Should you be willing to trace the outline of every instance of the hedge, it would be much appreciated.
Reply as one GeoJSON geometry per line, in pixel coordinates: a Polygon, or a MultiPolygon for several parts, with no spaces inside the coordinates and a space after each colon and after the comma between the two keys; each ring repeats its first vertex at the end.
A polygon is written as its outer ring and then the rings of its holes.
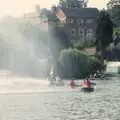
{"type": "Polygon", "coordinates": [[[101,64],[100,60],[92,56],[90,56],[84,52],[79,51],[76,49],[66,49],[62,51],[61,50],[60,56],[58,62],[57,69],[57,73],[58,73],[60,77],[65,78],[83,78],[87,76],[92,72],[94,72],[98,69],[101,68],[102,64],[101,64]]]}

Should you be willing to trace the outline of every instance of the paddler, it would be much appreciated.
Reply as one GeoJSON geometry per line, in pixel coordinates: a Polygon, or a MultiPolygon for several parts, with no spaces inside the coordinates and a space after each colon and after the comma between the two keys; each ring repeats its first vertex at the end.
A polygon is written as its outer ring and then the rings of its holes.
{"type": "Polygon", "coordinates": [[[87,80],[84,80],[83,85],[82,83],[83,88],[91,88],[91,81],[90,83],[89,79],[85,79],[87,80]]]}
{"type": "Polygon", "coordinates": [[[91,80],[87,79],[83,81],[85,82],[82,83],[82,90],[85,92],[93,92],[94,90],[94,89],[93,85],[97,85],[96,84],[91,82],[89,81],[91,80]]]}
{"type": "Polygon", "coordinates": [[[71,88],[75,88],[76,84],[75,84],[74,80],[71,80],[70,82],[70,86],[71,88]]]}

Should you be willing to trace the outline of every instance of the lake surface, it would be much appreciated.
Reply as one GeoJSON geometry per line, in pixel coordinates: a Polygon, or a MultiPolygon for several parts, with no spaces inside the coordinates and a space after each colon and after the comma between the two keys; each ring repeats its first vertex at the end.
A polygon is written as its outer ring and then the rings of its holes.
{"type": "Polygon", "coordinates": [[[75,89],[73,90],[67,87],[68,86],[62,87],[47,87],[46,84],[42,85],[41,84],[38,80],[30,82],[24,79],[23,81],[15,80],[16,79],[9,81],[7,78],[7,85],[1,81],[0,90],[1,94],[0,95],[0,120],[120,120],[120,82],[116,80],[108,81],[97,81],[97,85],[96,90],[94,93],[89,94],[85,94],[82,92],[80,92],[80,89],[75,89]]]}

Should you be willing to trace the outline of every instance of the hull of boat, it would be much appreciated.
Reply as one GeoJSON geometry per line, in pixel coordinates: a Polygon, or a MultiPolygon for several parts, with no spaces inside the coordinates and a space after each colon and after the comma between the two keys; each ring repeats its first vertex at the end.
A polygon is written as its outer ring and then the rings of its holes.
{"type": "Polygon", "coordinates": [[[84,92],[94,92],[94,88],[82,88],[81,90],[84,92]]]}

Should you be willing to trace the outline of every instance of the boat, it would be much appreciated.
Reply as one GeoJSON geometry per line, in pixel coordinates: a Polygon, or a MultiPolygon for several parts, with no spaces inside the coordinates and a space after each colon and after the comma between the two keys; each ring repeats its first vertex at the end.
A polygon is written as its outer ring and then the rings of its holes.
{"type": "Polygon", "coordinates": [[[90,87],[82,86],[81,91],[84,92],[94,92],[95,88],[93,87],[97,84],[93,83],[89,83],[91,84],[90,87]]]}
{"type": "Polygon", "coordinates": [[[84,92],[94,92],[94,88],[92,87],[90,88],[81,88],[81,91],[84,92]]]}

